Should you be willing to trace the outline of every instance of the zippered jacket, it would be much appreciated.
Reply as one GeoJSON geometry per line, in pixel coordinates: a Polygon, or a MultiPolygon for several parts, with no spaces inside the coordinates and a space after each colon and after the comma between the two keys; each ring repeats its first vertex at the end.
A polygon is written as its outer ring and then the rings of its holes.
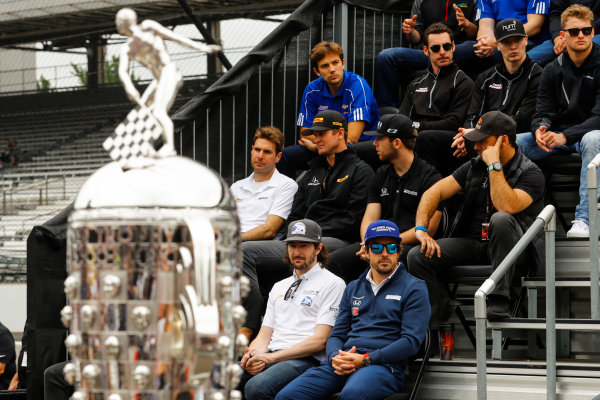
{"type": "Polygon", "coordinates": [[[402,372],[408,358],[418,352],[427,330],[431,313],[427,288],[425,282],[409,274],[401,262],[393,274],[374,296],[371,284],[366,278],[369,269],[358,279],[351,282],[344,291],[340,305],[337,319],[327,342],[326,349],[328,363],[341,350],[347,351],[356,345],[356,352],[362,354],[369,353],[372,365],[384,365],[392,368],[392,372],[402,372]]]}
{"type": "Polygon", "coordinates": [[[374,173],[372,168],[358,157],[352,150],[347,149],[339,153],[336,153],[334,166],[330,167],[325,156],[319,156],[309,162],[309,169],[299,183],[288,222],[309,217],[321,226],[323,235],[353,242],[360,239],[360,224],[367,204],[369,184],[373,181],[374,173]]]}
{"type": "Polygon", "coordinates": [[[465,128],[475,128],[478,120],[483,114],[489,111],[498,110],[508,115],[517,122],[517,132],[529,132],[531,119],[534,113],[539,82],[543,69],[527,56],[525,60],[516,72],[512,75],[507,71],[504,62],[481,73],[477,78],[469,108],[467,120],[464,125],[465,128]]]}
{"type": "Polygon", "coordinates": [[[456,131],[465,121],[474,86],[473,81],[454,63],[441,69],[436,76],[429,65],[425,74],[415,79],[408,85],[405,97],[399,109],[399,113],[405,115],[415,122],[415,126],[419,131],[430,130],[437,130],[456,131]]]}
{"type": "Polygon", "coordinates": [[[580,140],[586,133],[600,128],[600,46],[594,43],[591,52],[579,68],[575,66],[569,57],[567,52],[564,52],[544,68],[539,86],[535,112],[531,125],[532,135],[541,126],[545,126],[548,130],[565,134],[568,144],[572,144],[580,140]]]}
{"type": "Polygon", "coordinates": [[[453,4],[460,8],[466,18],[472,23],[477,24],[476,18],[477,12],[477,1],[471,0],[414,0],[411,12],[410,19],[413,15],[417,15],[415,28],[422,37],[424,30],[429,26],[434,23],[440,22],[445,24],[453,31],[454,41],[458,44],[468,40],[475,40],[475,37],[468,37],[464,29],[458,25],[453,4]]]}

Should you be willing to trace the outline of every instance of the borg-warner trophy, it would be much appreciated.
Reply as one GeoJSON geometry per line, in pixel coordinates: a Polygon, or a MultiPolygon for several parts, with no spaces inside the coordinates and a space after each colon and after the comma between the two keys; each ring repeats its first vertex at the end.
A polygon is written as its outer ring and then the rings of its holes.
{"type": "Polygon", "coordinates": [[[129,58],[139,61],[153,72],[155,78],[141,97],[131,82],[125,84],[126,92],[138,104],[104,144],[114,161],[98,170],[86,181],[77,197],[68,225],[67,249],[68,277],[65,282],[65,292],[70,302],[61,312],[63,323],[71,330],[65,342],[72,358],[63,371],[67,381],[75,386],[73,400],[144,400],[241,399],[241,393],[235,390],[242,372],[237,360],[247,345],[246,337],[237,333],[247,314],[239,302],[249,289],[249,281],[240,274],[241,255],[238,223],[233,202],[226,184],[214,171],[193,161],[173,154],[173,125],[164,119],[181,81],[181,76],[165,51],[163,39],[173,40],[203,50],[215,50],[200,46],[167,30],[154,21],[145,21],[137,26],[133,10],[123,9],[116,15],[119,31],[131,37],[124,46],[128,61],[120,60],[126,77],[129,58]],[[163,136],[163,147],[155,151],[156,139],[163,136]]]}

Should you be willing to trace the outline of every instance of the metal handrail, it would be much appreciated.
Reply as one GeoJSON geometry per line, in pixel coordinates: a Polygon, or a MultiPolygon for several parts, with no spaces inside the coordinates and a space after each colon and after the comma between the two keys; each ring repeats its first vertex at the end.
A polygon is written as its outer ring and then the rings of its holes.
{"type": "Polygon", "coordinates": [[[475,294],[476,344],[477,376],[477,400],[483,400],[487,399],[486,364],[487,357],[486,346],[486,329],[487,325],[486,298],[495,288],[497,284],[507,272],[538,233],[543,228],[545,232],[546,266],[546,337],[547,343],[546,347],[547,359],[547,399],[556,399],[556,337],[555,326],[556,322],[555,307],[555,233],[556,229],[555,206],[548,205],[541,212],[531,226],[490,276],[481,286],[475,294]]]}
{"type": "Polygon", "coordinates": [[[6,215],[10,207],[11,209],[14,205],[13,195],[18,193],[33,189],[39,189],[39,205],[48,204],[48,200],[49,184],[62,181],[62,200],[66,199],[66,176],[64,175],[57,175],[53,177],[43,177],[41,181],[39,181],[17,187],[15,186],[11,186],[10,190],[3,190],[2,203],[2,214],[6,215]],[[9,199],[6,198],[8,193],[9,199]]]}
{"type": "MultiPolygon", "coordinates": [[[[590,241],[589,245],[590,257],[590,282],[599,282],[599,276],[600,252],[598,239],[599,235],[598,210],[598,168],[600,165],[600,152],[594,158],[587,166],[588,199],[589,215],[589,235],[590,241]]],[[[591,283],[590,287],[591,319],[600,319],[600,287],[591,283]]]]}

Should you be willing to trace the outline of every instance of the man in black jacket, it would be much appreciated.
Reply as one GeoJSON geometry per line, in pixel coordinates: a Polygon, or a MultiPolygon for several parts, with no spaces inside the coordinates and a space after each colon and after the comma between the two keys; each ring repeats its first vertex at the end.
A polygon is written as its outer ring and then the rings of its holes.
{"type": "Polygon", "coordinates": [[[580,201],[575,210],[575,219],[572,227],[567,233],[567,237],[578,238],[589,238],[589,220],[587,174],[587,165],[600,151],[600,46],[591,41],[594,34],[592,10],[582,5],[572,5],[564,11],[561,18],[563,30],[559,33],[566,44],[567,51],[562,54],[544,69],[539,86],[535,113],[531,123],[531,130],[534,134],[528,133],[519,135],[517,142],[526,156],[533,160],[545,158],[558,151],[579,152],[582,157],[579,192],[580,201]]]}
{"type": "Polygon", "coordinates": [[[523,24],[517,19],[506,19],[498,23],[495,29],[496,45],[502,55],[502,61],[497,65],[487,70],[478,76],[472,95],[467,118],[463,126],[456,131],[428,131],[421,134],[417,142],[417,150],[421,158],[435,166],[443,176],[447,176],[464,162],[460,157],[467,156],[472,157],[477,155],[473,147],[464,141],[462,135],[475,127],[480,117],[488,111],[499,110],[513,118],[517,124],[517,132],[528,132],[531,119],[535,110],[535,105],[539,81],[543,69],[532,61],[526,54],[527,38],[523,24]]]}
{"type": "MultiPolygon", "coordinates": [[[[288,221],[310,218],[321,226],[323,235],[323,243],[330,252],[359,239],[360,224],[367,202],[367,193],[374,174],[372,169],[347,148],[346,140],[347,130],[347,123],[343,115],[336,111],[327,110],[317,113],[309,130],[314,134],[319,156],[309,162],[309,169],[299,183],[288,221]]],[[[287,247],[283,241],[269,240],[263,241],[244,242],[242,246],[243,254],[243,269],[245,273],[258,275],[262,291],[268,293],[270,285],[265,285],[261,277],[265,276],[271,284],[290,275],[289,266],[282,260],[287,247]]]]}
{"type": "MultiPolygon", "coordinates": [[[[423,41],[424,30],[434,23],[443,23],[451,29],[455,40],[457,53],[472,53],[476,38],[477,28],[476,16],[477,12],[477,1],[473,0],[460,1],[456,0],[447,1],[435,0],[415,0],[412,5],[411,18],[404,19],[402,26],[403,34],[409,43],[415,45],[423,41]]],[[[420,48],[394,47],[382,50],[378,55],[376,61],[376,97],[380,107],[392,106],[397,108],[401,102],[400,93],[400,86],[406,86],[409,82],[410,72],[426,69],[429,63],[429,59],[420,48]]]]}
{"type": "MultiPolygon", "coordinates": [[[[538,167],[524,156],[516,145],[516,121],[500,111],[490,111],[482,116],[476,128],[465,134],[465,139],[476,142],[475,148],[479,155],[461,166],[449,176],[434,184],[422,197],[417,211],[415,233],[422,245],[411,250],[408,255],[408,267],[411,274],[427,282],[432,308],[431,326],[438,324],[444,313],[447,297],[440,283],[446,272],[456,265],[482,264],[491,263],[495,269],[522,236],[543,208],[544,177],[538,167]],[[429,235],[427,227],[440,201],[453,197],[460,192],[464,193],[446,238],[435,240],[429,235]]],[[[494,291],[488,298],[487,318],[491,320],[509,316],[509,291],[514,267],[499,281],[494,291]]],[[[517,265],[543,265],[543,237],[540,233],[518,260],[517,265]]]]}
{"type": "Polygon", "coordinates": [[[593,23],[595,34],[592,41],[600,45],[600,1],[594,0],[552,0],[550,4],[549,25],[550,34],[552,39],[547,40],[529,51],[528,55],[543,67],[553,60],[567,48],[564,40],[560,33],[562,31],[561,20],[561,15],[570,5],[577,4],[583,5],[591,9],[595,16],[593,23]]]}

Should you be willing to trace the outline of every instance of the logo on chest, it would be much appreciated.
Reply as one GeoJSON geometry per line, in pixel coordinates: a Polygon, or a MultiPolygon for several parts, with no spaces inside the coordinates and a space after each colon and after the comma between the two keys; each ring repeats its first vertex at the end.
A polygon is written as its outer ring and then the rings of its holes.
{"type": "Polygon", "coordinates": [[[502,89],[502,85],[497,83],[494,83],[489,85],[489,88],[496,89],[502,89]]]}
{"type": "Polygon", "coordinates": [[[300,305],[309,307],[311,306],[313,301],[311,297],[309,296],[305,296],[301,301],[300,305]]]}
{"type": "Polygon", "coordinates": [[[381,189],[380,197],[389,196],[388,188],[384,187],[382,188],[381,189]]]}
{"type": "Polygon", "coordinates": [[[424,88],[420,88],[416,89],[415,93],[427,93],[429,89],[428,87],[422,87],[424,88]]]}
{"type": "Polygon", "coordinates": [[[316,178],[318,177],[313,176],[310,182],[308,182],[308,186],[318,186],[320,183],[318,179],[316,178]]]}
{"type": "Polygon", "coordinates": [[[418,193],[416,191],[408,190],[410,189],[405,189],[404,188],[403,193],[414,196],[418,196],[418,193]]]}

